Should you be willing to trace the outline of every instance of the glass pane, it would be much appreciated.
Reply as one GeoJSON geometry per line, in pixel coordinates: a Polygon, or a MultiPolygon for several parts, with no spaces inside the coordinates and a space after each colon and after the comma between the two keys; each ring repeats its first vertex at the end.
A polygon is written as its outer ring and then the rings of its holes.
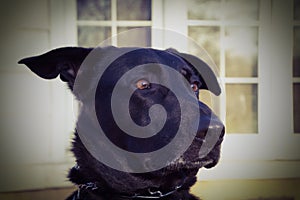
{"type": "Polygon", "coordinates": [[[118,0],[117,3],[117,19],[120,20],[151,20],[151,0],[118,0]]]}
{"type": "Polygon", "coordinates": [[[226,127],[228,133],[258,133],[258,109],[257,84],[227,84],[226,87],[226,127]]]}
{"type": "Polygon", "coordinates": [[[294,0],[294,19],[296,20],[300,20],[300,0],[294,0]]]}
{"type": "Polygon", "coordinates": [[[300,83],[295,83],[293,89],[293,94],[294,110],[294,132],[296,133],[300,133],[300,103],[299,105],[300,99],[300,83]]]}
{"type": "Polygon", "coordinates": [[[226,77],[257,77],[258,65],[258,28],[252,27],[227,27],[225,30],[225,53],[226,77]]]}
{"type": "Polygon", "coordinates": [[[258,20],[259,18],[259,1],[257,0],[226,0],[225,3],[223,10],[225,19],[230,20],[258,20]]]}
{"type": "Polygon", "coordinates": [[[300,27],[295,27],[294,30],[294,43],[293,60],[293,73],[294,77],[300,77],[300,27]]]}
{"type": "Polygon", "coordinates": [[[117,38],[118,46],[120,47],[133,46],[146,47],[150,47],[151,45],[151,28],[149,27],[118,27],[118,40],[117,38]],[[126,31],[131,30],[128,32],[126,31]]]}
{"type": "Polygon", "coordinates": [[[111,18],[111,1],[109,0],[77,0],[77,11],[78,19],[81,20],[110,20],[111,18]]]}
{"type": "MultiPolygon", "coordinates": [[[[206,27],[202,26],[204,27],[189,27],[188,30],[188,35],[200,45],[205,49],[212,58],[218,67],[220,66],[220,27],[206,27]]],[[[200,52],[195,52],[194,53],[192,49],[190,49],[193,54],[197,56],[201,57],[202,53],[200,52]]]]}
{"type": "Polygon", "coordinates": [[[221,18],[221,1],[219,0],[188,0],[187,6],[188,8],[188,19],[197,20],[217,20],[221,18]]]}
{"type": "Polygon", "coordinates": [[[90,47],[94,47],[98,45],[103,41],[111,37],[111,28],[109,27],[101,27],[83,26],[79,26],[78,29],[78,44],[79,46],[90,47]]]}

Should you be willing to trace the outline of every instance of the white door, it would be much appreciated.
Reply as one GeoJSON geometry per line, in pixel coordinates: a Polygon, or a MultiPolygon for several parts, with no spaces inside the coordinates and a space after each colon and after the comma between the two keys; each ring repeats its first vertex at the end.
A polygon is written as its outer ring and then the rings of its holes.
{"type": "MultiPolygon", "coordinates": [[[[113,0],[111,1],[104,1],[98,6],[99,10],[94,12],[102,13],[100,17],[91,12],[92,7],[87,4],[80,4],[77,8],[78,42],[80,46],[97,45],[100,40],[130,28],[151,26],[157,28],[169,29],[189,37],[206,49],[217,65],[219,73],[219,78],[223,91],[222,95],[208,102],[225,122],[227,132],[220,164],[215,168],[213,173],[205,171],[201,172],[201,179],[266,178],[278,178],[299,177],[299,147],[300,141],[299,128],[299,107],[296,102],[299,98],[299,73],[292,74],[293,65],[292,60],[294,48],[294,60],[299,57],[299,27],[299,3],[291,1],[267,0],[190,0],[186,1],[174,0],[155,0],[149,1],[113,0]],[[135,12],[127,12],[127,10],[135,10],[135,12]],[[100,30],[103,35],[98,35],[100,30]]],[[[202,54],[170,37],[148,33],[139,38],[143,41],[145,46],[149,45],[149,36],[153,47],[157,45],[187,50],[197,55],[202,54]]],[[[205,100],[209,99],[209,95],[203,91],[200,98],[205,100]]],[[[114,45],[122,45],[122,40],[112,41],[114,45]]],[[[300,67],[298,63],[298,68],[294,65],[294,71],[300,67]]]]}
{"type": "MultiPolygon", "coordinates": [[[[200,173],[201,179],[243,179],[288,178],[299,177],[300,140],[299,129],[299,107],[296,103],[299,99],[299,64],[294,62],[294,79],[292,73],[293,65],[292,60],[294,48],[294,60],[299,59],[299,10],[299,3],[294,5],[292,1],[276,1],[263,0],[259,1],[235,0],[215,0],[211,1],[201,0],[178,1],[164,0],[164,17],[166,27],[188,35],[205,48],[212,57],[219,69],[220,81],[222,85],[223,93],[219,100],[213,106],[215,110],[226,123],[226,133],[221,162],[216,168],[200,173]]],[[[194,52],[200,55],[201,52],[194,52]]]]}

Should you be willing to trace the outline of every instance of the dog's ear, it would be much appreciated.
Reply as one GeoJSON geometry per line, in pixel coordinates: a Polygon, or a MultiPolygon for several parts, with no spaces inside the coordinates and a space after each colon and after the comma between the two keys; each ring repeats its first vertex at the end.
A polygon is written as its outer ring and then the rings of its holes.
{"type": "Polygon", "coordinates": [[[183,53],[181,53],[174,49],[167,49],[167,51],[176,55],[180,57],[195,68],[198,72],[201,80],[203,80],[202,87],[201,85],[200,89],[205,89],[210,91],[214,94],[218,96],[221,92],[221,89],[216,77],[214,73],[210,67],[203,61],[197,57],[189,54],[183,53]]]}
{"type": "Polygon", "coordinates": [[[64,82],[74,83],[74,81],[80,66],[83,61],[93,48],[69,47],[61,48],[55,49],[44,54],[37,56],[25,58],[17,62],[20,64],[25,64],[29,69],[42,78],[47,79],[53,79],[60,75],[61,80],[66,81],[64,82]]]}

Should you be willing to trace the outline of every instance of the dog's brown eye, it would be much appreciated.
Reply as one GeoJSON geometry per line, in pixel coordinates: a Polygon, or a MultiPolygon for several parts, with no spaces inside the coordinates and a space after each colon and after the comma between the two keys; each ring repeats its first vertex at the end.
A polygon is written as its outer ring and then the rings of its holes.
{"type": "Polygon", "coordinates": [[[142,90],[150,88],[150,84],[149,81],[142,79],[138,81],[137,80],[136,87],[141,90],[142,90]]]}
{"type": "Polygon", "coordinates": [[[192,83],[194,84],[191,84],[191,87],[194,92],[197,92],[199,89],[197,84],[196,83],[192,83]]]}

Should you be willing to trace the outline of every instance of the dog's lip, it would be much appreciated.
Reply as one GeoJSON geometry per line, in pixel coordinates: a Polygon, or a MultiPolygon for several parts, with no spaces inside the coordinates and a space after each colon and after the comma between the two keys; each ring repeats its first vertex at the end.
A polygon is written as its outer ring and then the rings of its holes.
{"type": "Polygon", "coordinates": [[[207,160],[203,160],[199,161],[187,162],[186,163],[184,167],[190,169],[199,168],[197,169],[204,167],[213,163],[214,161],[211,159],[207,160]]]}
{"type": "Polygon", "coordinates": [[[214,160],[212,159],[199,159],[191,161],[184,160],[183,158],[179,158],[179,159],[171,163],[167,167],[167,169],[173,170],[174,169],[198,169],[204,167],[213,163],[214,163],[214,160]]]}

